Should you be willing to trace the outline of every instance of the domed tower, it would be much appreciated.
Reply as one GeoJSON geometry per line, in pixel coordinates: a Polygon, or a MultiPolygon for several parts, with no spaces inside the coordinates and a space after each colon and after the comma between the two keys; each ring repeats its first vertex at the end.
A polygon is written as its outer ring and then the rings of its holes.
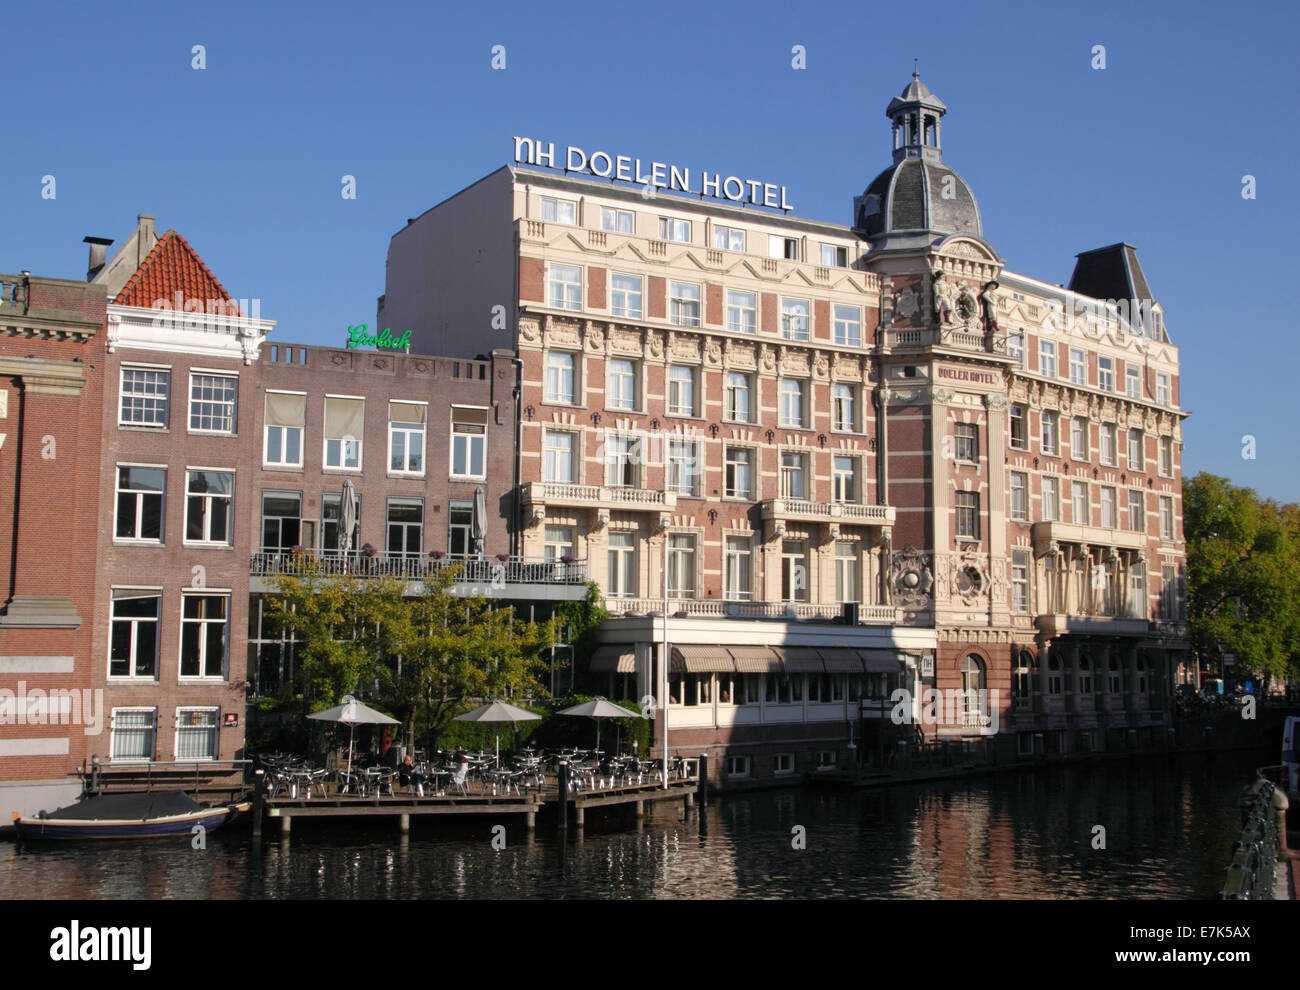
{"type": "Polygon", "coordinates": [[[982,227],[976,199],[967,183],[941,159],[941,120],[948,108],[920,79],[916,70],[911,81],[899,97],[892,99],[885,112],[892,122],[893,164],[877,176],[854,202],[855,211],[854,224],[872,245],[872,251],[921,250],[935,245],[950,234],[963,233],[982,238],[982,227]]]}

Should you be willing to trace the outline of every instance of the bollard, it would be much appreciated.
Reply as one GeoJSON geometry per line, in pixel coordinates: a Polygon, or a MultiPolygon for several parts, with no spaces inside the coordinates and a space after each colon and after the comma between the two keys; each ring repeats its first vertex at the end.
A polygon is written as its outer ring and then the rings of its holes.
{"type": "Polygon", "coordinates": [[[558,768],[558,828],[566,831],[568,823],[569,791],[569,767],[567,761],[560,761],[558,768]]]}
{"type": "Polygon", "coordinates": [[[254,781],[252,816],[252,837],[259,840],[262,833],[262,822],[264,802],[264,795],[265,775],[262,769],[255,770],[254,781]]]}
{"type": "Polygon", "coordinates": [[[700,807],[702,808],[707,805],[708,785],[708,757],[707,753],[701,753],[698,765],[698,796],[700,807]]]}

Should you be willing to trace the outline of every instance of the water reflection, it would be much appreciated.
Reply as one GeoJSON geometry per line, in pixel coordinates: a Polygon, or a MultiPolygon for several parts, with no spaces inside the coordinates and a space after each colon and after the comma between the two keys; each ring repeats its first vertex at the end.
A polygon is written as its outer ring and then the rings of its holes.
{"type": "Polygon", "coordinates": [[[1268,760],[1259,754],[1223,754],[1214,759],[1146,760],[857,792],[833,793],[794,789],[721,798],[688,815],[672,804],[638,823],[631,813],[589,817],[586,829],[571,828],[563,843],[545,821],[534,839],[516,824],[507,824],[507,848],[493,849],[491,823],[430,825],[413,818],[411,835],[400,835],[394,822],[354,829],[300,822],[289,841],[274,838],[255,849],[246,831],[213,833],[205,850],[192,850],[187,841],[41,847],[0,843],[0,898],[144,899],[206,897],[221,899],[605,898],[862,897],[949,898],[1211,898],[1221,885],[1237,816],[1237,796],[1253,767],[1268,760]],[[803,826],[806,848],[794,848],[794,827],[803,826]]]}

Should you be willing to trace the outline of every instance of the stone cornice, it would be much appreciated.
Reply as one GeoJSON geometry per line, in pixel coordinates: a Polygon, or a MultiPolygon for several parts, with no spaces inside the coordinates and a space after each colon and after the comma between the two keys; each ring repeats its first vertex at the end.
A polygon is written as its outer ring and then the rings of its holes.
{"type": "Polygon", "coordinates": [[[0,357],[0,375],[10,375],[21,378],[23,390],[36,394],[45,394],[79,396],[85,384],[85,366],[75,362],[15,357],[0,357]]]}

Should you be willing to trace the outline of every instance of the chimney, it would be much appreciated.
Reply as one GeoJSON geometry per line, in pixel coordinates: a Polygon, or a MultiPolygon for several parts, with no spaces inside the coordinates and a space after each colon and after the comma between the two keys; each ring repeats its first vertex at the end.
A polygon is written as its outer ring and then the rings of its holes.
{"type": "Polygon", "coordinates": [[[136,240],[137,250],[137,267],[142,264],[159,240],[154,227],[155,216],[146,214],[137,214],[137,221],[136,240]]]}
{"type": "Polygon", "coordinates": [[[106,262],[106,249],[113,243],[113,239],[91,236],[87,236],[83,239],[83,243],[89,244],[89,258],[87,276],[87,282],[92,281],[104,266],[106,262]]]}

